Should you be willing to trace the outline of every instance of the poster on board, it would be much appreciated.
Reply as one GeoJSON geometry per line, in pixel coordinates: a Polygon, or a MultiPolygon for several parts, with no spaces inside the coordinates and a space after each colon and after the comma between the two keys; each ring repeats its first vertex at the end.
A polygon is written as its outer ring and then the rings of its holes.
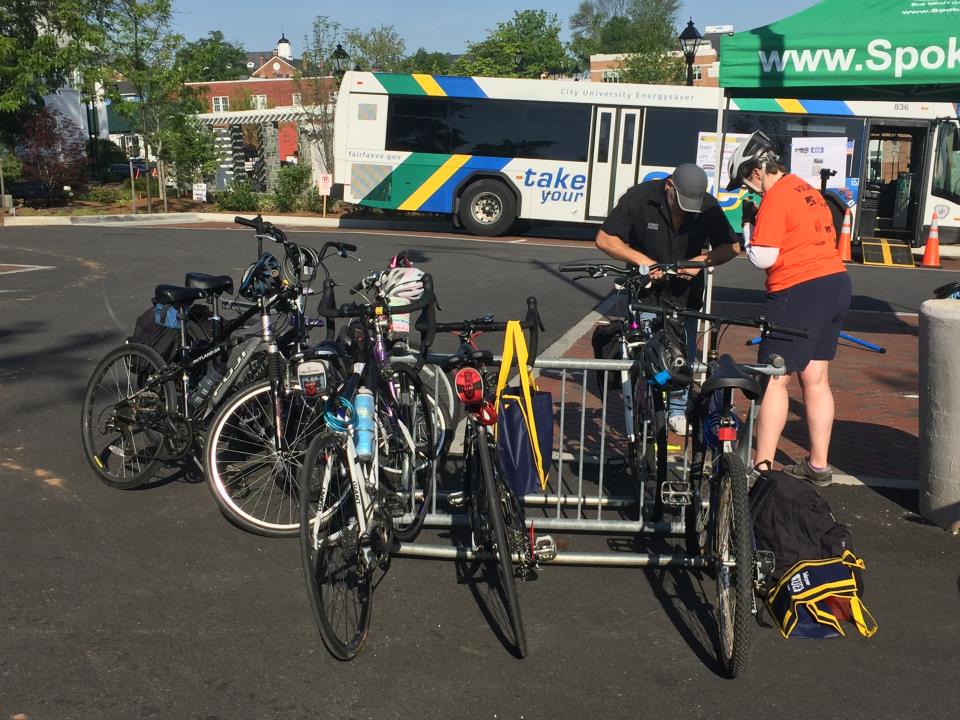
{"type": "MultiPolygon", "coordinates": [[[[715,164],[717,136],[715,132],[700,132],[698,139],[696,164],[703,169],[712,182],[715,164]]],[[[720,186],[722,192],[729,180],[728,167],[729,160],[736,148],[750,136],[750,134],[738,133],[727,133],[724,142],[720,186]]]]}
{"type": "Polygon", "coordinates": [[[790,171],[805,180],[817,189],[821,187],[820,169],[835,170],[837,174],[827,179],[827,188],[846,189],[846,174],[848,150],[848,139],[844,137],[794,137],[792,141],[790,171]]]}

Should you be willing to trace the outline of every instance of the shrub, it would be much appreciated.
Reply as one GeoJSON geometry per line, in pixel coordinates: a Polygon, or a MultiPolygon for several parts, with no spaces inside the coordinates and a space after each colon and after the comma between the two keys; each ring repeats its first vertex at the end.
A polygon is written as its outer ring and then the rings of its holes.
{"type": "Polygon", "coordinates": [[[92,202],[107,204],[114,204],[118,202],[119,198],[119,192],[113,188],[103,187],[93,187],[85,193],[85,199],[92,202]]]}
{"type": "MultiPolygon", "coordinates": [[[[324,208],[323,198],[314,187],[300,197],[295,209],[316,213],[322,213],[324,208]]],[[[330,211],[334,202],[328,198],[327,203],[327,210],[330,211]]]]}
{"type": "Polygon", "coordinates": [[[290,212],[296,207],[300,198],[310,188],[311,170],[308,165],[289,165],[280,168],[277,173],[274,191],[274,198],[277,212],[290,212]]]}
{"type": "Polygon", "coordinates": [[[259,194],[257,200],[256,211],[263,213],[269,213],[278,211],[278,207],[275,194],[259,194]]]}
{"type": "Polygon", "coordinates": [[[215,202],[218,209],[222,211],[235,212],[250,212],[258,210],[258,196],[246,180],[236,180],[226,189],[216,193],[215,202]]]}

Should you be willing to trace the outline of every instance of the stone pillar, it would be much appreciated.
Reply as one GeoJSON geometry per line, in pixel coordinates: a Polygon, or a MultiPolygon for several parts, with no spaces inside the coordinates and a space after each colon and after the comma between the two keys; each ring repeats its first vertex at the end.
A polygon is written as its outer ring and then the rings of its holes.
{"type": "Polygon", "coordinates": [[[919,330],[919,372],[920,486],[919,490],[920,510],[931,521],[954,532],[960,531],[960,364],[956,361],[960,353],[960,300],[927,300],[921,307],[919,330]]]}
{"type": "Polygon", "coordinates": [[[261,124],[260,141],[260,151],[263,161],[265,190],[271,193],[275,186],[277,172],[279,171],[280,165],[278,142],[279,129],[276,123],[269,122],[261,124]]]}

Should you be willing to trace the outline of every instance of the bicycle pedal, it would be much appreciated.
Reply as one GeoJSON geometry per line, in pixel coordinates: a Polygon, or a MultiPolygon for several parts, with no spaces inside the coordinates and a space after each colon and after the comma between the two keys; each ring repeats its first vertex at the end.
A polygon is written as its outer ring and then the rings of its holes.
{"type": "Polygon", "coordinates": [[[544,535],[536,538],[536,541],[531,553],[536,562],[549,562],[555,560],[557,555],[557,545],[554,539],[549,535],[544,535]]]}
{"type": "Polygon", "coordinates": [[[450,507],[456,509],[460,509],[464,507],[466,503],[466,493],[463,491],[456,491],[447,495],[447,502],[450,507]]]}
{"type": "Polygon", "coordinates": [[[684,481],[667,481],[661,487],[661,498],[664,505],[677,506],[686,506],[692,504],[692,496],[691,483],[684,481]]]}

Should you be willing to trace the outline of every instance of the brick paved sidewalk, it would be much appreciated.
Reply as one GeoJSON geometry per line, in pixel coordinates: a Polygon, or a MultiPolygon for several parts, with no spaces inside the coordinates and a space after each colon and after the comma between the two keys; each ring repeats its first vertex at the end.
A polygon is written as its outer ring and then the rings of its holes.
{"type": "MultiPolygon", "coordinates": [[[[918,481],[918,317],[856,312],[851,312],[845,332],[886,348],[886,354],[875,353],[841,339],[837,357],[830,367],[831,382],[837,404],[830,460],[839,473],[868,481],[881,479],[913,484],[918,481]]],[[[791,408],[777,459],[785,463],[804,456],[807,438],[799,390],[795,379],[791,384],[791,408]]],[[[744,362],[756,362],[756,348],[745,346],[745,341],[757,334],[746,328],[729,327],[723,338],[721,350],[744,362]]],[[[592,328],[564,353],[564,357],[589,358],[593,356],[590,340],[592,328]]],[[[719,305],[714,310],[732,316],[754,317],[757,310],[755,306],[719,305]]],[[[591,379],[587,389],[592,397],[587,406],[599,413],[596,382],[591,379]]],[[[553,391],[555,401],[559,401],[559,384],[546,377],[540,384],[553,391]]],[[[607,413],[616,425],[623,412],[612,403],[607,413]]],[[[615,442],[618,434],[614,426],[610,438],[615,442]]],[[[580,389],[574,390],[578,402],[580,389]]]]}

